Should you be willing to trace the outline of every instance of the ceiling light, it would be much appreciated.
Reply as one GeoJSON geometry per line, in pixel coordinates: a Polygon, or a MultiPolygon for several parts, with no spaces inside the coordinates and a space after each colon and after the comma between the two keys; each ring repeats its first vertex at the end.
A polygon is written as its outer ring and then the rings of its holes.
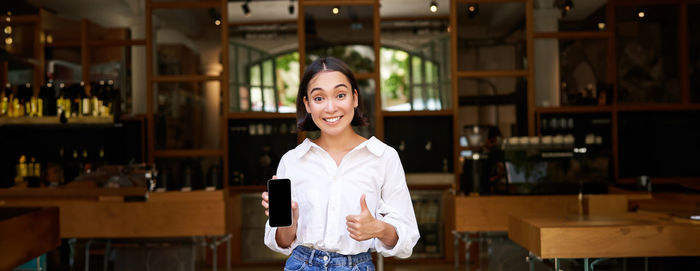
{"type": "Polygon", "coordinates": [[[13,39],[11,37],[7,37],[5,40],[5,44],[7,45],[11,45],[13,43],[13,39]]]}
{"type": "Polygon", "coordinates": [[[337,7],[333,7],[332,9],[332,13],[337,15],[338,13],[339,15],[339,7],[335,6],[337,7]]]}
{"type": "Polygon", "coordinates": [[[598,24],[598,29],[600,30],[604,30],[606,25],[605,23],[601,22],[599,23],[598,24]]]}
{"type": "Polygon", "coordinates": [[[289,6],[288,7],[288,11],[290,15],[293,15],[294,13],[294,9],[293,0],[290,0],[289,6]]]}
{"type": "Polygon", "coordinates": [[[637,14],[639,18],[644,18],[645,16],[645,12],[643,11],[639,11],[641,12],[637,12],[639,13],[637,14]]]}
{"type": "Polygon", "coordinates": [[[249,16],[251,11],[249,5],[248,6],[249,1],[247,0],[241,5],[241,7],[243,12],[245,16],[249,16]]]}
{"type": "Polygon", "coordinates": [[[10,34],[12,33],[12,27],[8,25],[8,27],[7,25],[4,29],[4,33],[9,35],[10,34]]]}
{"type": "Polygon", "coordinates": [[[217,26],[221,25],[221,21],[218,19],[216,20],[214,21],[216,22],[214,22],[216,26],[217,26]]]}
{"type": "Polygon", "coordinates": [[[438,6],[435,0],[432,0],[430,4],[429,9],[432,13],[436,13],[438,10],[438,6]]]}
{"type": "Polygon", "coordinates": [[[467,7],[467,14],[469,18],[474,18],[477,14],[479,10],[479,8],[478,4],[469,4],[467,7]]]}

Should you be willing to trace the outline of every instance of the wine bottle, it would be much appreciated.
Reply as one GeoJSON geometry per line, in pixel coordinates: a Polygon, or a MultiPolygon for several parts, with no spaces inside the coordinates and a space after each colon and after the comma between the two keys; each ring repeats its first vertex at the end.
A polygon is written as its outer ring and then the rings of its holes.
{"type": "MultiPolygon", "coordinates": [[[[21,104],[23,108],[22,112],[22,116],[33,116],[33,111],[35,112],[35,108],[34,110],[32,110],[32,100],[33,94],[31,88],[31,83],[26,83],[23,85],[18,86],[18,94],[20,97],[20,104],[21,104]]],[[[34,109],[36,106],[34,103],[34,109]]]]}
{"type": "Polygon", "coordinates": [[[92,84],[91,93],[91,98],[90,98],[92,110],[92,116],[102,116],[102,107],[101,96],[104,89],[104,80],[100,80],[98,84],[92,84]]]}
{"type": "Polygon", "coordinates": [[[53,116],[57,115],[57,106],[55,88],[53,82],[49,82],[41,88],[40,93],[40,97],[42,101],[42,105],[43,109],[42,111],[42,115],[47,116],[53,116]]]}
{"type": "Polygon", "coordinates": [[[10,105],[11,91],[5,86],[4,85],[2,91],[0,91],[0,117],[7,116],[9,112],[10,105]]]}
{"type": "Polygon", "coordinates": [[[91,104],[89,92],[89,86],[85,86],[85,82],[81,81],[80,84],[80,93],[79,91],[80,99],[80,109],[81,107],[80,114],[82,116],[90,116],[91,114],[91,104]]]}

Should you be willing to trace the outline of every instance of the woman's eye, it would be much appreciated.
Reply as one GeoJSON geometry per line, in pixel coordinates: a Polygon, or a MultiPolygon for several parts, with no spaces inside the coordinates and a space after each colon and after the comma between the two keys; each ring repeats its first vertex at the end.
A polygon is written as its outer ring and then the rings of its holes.
{"type": "Polygon", "coordinates": [[[319,102],[323,100],[323,98],[319,96],[315,97],[312,99],[317,102],[319,102]]]}
{"type": "Polygon", "coordinates": [[[338,98],[340,98],[341,99],[346,97],[346,94],[342,93],[340,94],[338,94],[338,98]]]}

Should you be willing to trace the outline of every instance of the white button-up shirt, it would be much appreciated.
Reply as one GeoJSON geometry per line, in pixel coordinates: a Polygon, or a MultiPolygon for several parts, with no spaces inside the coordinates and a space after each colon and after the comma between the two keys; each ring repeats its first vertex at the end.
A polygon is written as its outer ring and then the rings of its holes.
{"type": "Polygon", "coordinates": [[[269,219],[266,224],[264,243],[274,251],[289,255],[296,246],[302,245],[313,248],[348,255],[353,255],[373,249],[384,256],[409,257],[419,238],[419,233],[413,208],[402,165],[395,149],[373,137],[359,145],[346,154],[338,166],[332,157],[322,148],[308,139],[282,157],[277,170],[277,178],[290,178],[292,186],[292,200],[299,204],[299,216],[295,242],[288,248],[279,247],[275,238],[277,228],[269,226],[269,219]],[[346,224],[346,216],[361,214],[360,199],[362,194],[366,195],[367,206],[375,218],[395,227],[399,240],[393,248],[387,247],[379,240],[375,238],[363,241],[356,241],[349,236],[346,224]]]}

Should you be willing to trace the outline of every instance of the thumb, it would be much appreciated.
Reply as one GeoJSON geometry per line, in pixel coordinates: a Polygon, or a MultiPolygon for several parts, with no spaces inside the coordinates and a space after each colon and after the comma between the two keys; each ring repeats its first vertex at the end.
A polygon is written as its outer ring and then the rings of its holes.
{"type": "Polygon", "coordinates": [[[363,193],[360,199],[361,211],[364,212],[369,212],[369,210],[366,203],[366,195],[364,194],[363,193]]]}

